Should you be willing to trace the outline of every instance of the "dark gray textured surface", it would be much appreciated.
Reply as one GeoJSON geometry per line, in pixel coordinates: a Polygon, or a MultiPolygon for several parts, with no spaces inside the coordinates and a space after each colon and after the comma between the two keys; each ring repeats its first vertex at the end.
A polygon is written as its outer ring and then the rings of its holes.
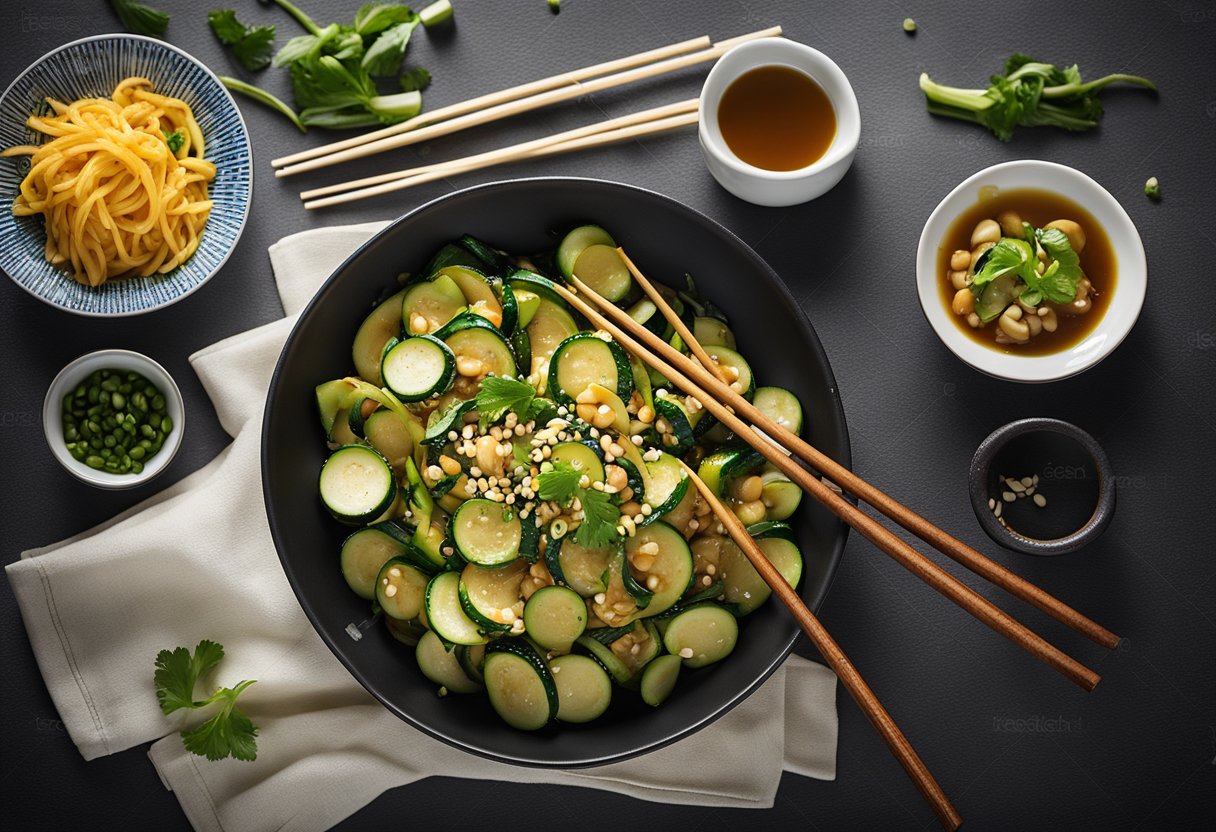
{"type": "MultiPolygon", "coordinates": [[[[297,182],[273,179],[269,159],[325,137],[318,132],[303,139],[276,116],[246,103],[257,163],[252,219],[232,260],[208,286],[176,306],[137,320],[99,321],[68,317],[0,280],[0,429],[7,451],[0,506],[4,558],[84,530],[204,464],[227,442],[185,358],[197,349],[280,314],[265,251],[273,240],[306,227],[390,217],[456,186],[516,175],[569,174],[621,180],[660,190],[706,212],[736,231],[776,268],[805,306],[831,357],[849,418],[857,470],[959,535],[1129,639],[1109,654],[969,576],[968,582],[1105,676],[1096,692],[1084,694],[950,605],[857,537],[852,539],[823,616],[974,829],[1078,828],[1107,830],[1209,828],[1216,819],[1216,574],[1210,481],[1216,457],[1216,301],[1211,291],[1216,181],[1216,5],[1211,2],[1028,3],[1009,19],[1007,4],[741,2],[566,0],[555,18],[540,0],[456,0],[458,28],[444,39],[418,34],[410,55],[435,72],[428,107],[703,33],[723,38],[779,21],[788,35],[828,52],[850,76],[860,102],[864,127],[856,165],[838,188],[810,206],[758,209],[721,192],[705,172],[691,133],[438,182],[379,201],[307,216],[294,195],[300,186],[411,164],[416,157],[452,158],[696,94],[703,69],[592,97],[297,182]],[[1028,156],[1072,164],[1097,179],[1123,202],[1143,236],[1152,273],[1148,301],[1136,330],[1108,361],[1077,379],[1034,388],[995,381],[966,369],[942,347],[919,314],[912,275],[916,241],[925,217],[954,183],[989,163],[1028,156]],[[1057,559],[1036,559],[995,549],[980,530],[967,502],[966,467],[977,442],[1004,421],[1035,414],[1075,421],[1104,443],[1120,482],[1118,514],[1104,538],[1085,551],[1057,559]],[[111,346],[139,349],[161,360],[182,384],[191,425],[180,456],[157,485],[122,494],[95,492],[56,467],[42,439],[38,417],[45,386],[62,365],[82,351],[111,346]],[[1103,128],[1089,135],[1027,130],[1005,146],[973,127],[927,117],[914,78],[922,68],[949,84],[977,85],[1015,48],[1079,65],[1089,75],[1131,70],[1157,80],[1162,94],[1109,90],[1103,128]],[[1166,199],[1155,206],[1140,194],[1146,176],[1159,176],[1166,199]],[[909,14],[922,28],[909,38],[898,25],[909,14]]],[[[419,820],[439,829],[524,817],[570,828],[739,827],[838,829],[932,828],[933,818],[855,706],[842,693],[838,781],[826,784],[786,775],[772,812],[702,810],[638,802],[588,790],[440,780],[392,791],[342,825],[347,829],[379,829],[419,820]]],[[[187,823],[140,749],[85,764],[58,725],[6,582],[0,582],[2,813],[26,828],[174,829],[187,823]]],[[[59,43],[118,27],[101,0],[6,1],[0,13],[8,37],[0,61],[0,84],[59,43]]],[[[206,4],[153,0],[174,14],[168,37],[216,69],[233,71],[205,26],[206,4]]],[[[243,8],[242,18],[279,24],[281,42],[295,25],[276,8],[218,2],[243,8]]],[[[316,18],[346,19],[360,3],[304,0],[316,18]]]]}

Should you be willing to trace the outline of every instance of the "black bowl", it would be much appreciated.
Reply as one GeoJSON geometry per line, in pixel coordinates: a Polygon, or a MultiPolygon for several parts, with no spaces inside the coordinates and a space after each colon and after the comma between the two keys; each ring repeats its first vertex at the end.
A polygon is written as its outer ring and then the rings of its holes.
{"type": "MultiPolygon", "coordinates": [[[[327,452],[315,416],[314,385],[351,372],[350,346],[355,330],[374,302],[403,270],[417,269],[445,241],[466,232],[512,252],[538,251],[555,246],[554,231],[588,219],[606,226],[652,279],[683,286],[685,271],[694,275],[703,294],[727,310],[742,351],[754,363],[759,381],[792,389],[804,402],[810,441],[846,466],[851,459],[844,415],[825,353],[808,321],[778,277],[753,250],[717,223],[670,198],[623,184],[572,178],[543,178],[496,183],[456,192],[416,209],[379,233],[339,266],[304,310],[286,343],[269,388],[262,437],[263,491],[271,532],[288,579],[317,632],[361,684],[395,714],[430,735],[475,754],[510,763],[567,768],[613,762],[663,746],[712,722],[755,690],[788,655],[799,629],[778,602],[772,600],[742,622],[738,649],[725,662],[697,671],[686,671],[671,698],[659,709],[644,705],[636,695],[619,689],[606,716],[588,725],[557,725],[532,734],[512,729],[498,718],[483,695],[436,697],[435,687],[421,675],[409,649],[394,641],[383,626],[370,627],[357,642],[346,631],[370,617],[368,604],[350,592],[339,573],[337,552],[347,532],[324,512],[317,495],[317,474],[327,452]]],[[[808,497],[793,520],[807,564],[801,594],[813,610],[822,603],[845,545],[846,526],[808,497]]]]}

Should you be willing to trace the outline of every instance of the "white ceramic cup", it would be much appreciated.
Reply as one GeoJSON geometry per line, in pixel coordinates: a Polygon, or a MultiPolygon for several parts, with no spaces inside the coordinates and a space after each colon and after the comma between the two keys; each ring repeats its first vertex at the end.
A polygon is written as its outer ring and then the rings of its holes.
{"type": "Polygon", "coordinates": [[[766,38],[740,44],[723,55],[708,74],[699,99],[699,138],[706,164],[714,178],[731,193],[751,203],[764,206],[787,206],[803,203],[819,197],[837,184],[852,164],[860,137],[860,115],[856,97],[843,71],[826,55],[808,46],[782,38],[766,38]],[[808,75],[825,91],[834,109],[837,123],[836,134],[824,155],[808,166],[790,171],[771,171],[745,163],[730,150],[722,135],[718,120],[718,108],[723,94],[732,82],[749,70],[770,65],[786,66],[808,75]]]}
{"type": "Polygon", "coordinates": [[[926,221],[919,242],[916,264],[917,290],[922,309],[934,332],[955,355],[974,368],[994,377],[1021,382],[1047,382],[1062,379],[1085,371],[1109,355],[1128,335],[1142,310],[1147,288],[1147,266],[1143,245],[1134,224],[1119,202],[1092,178],[1072,168],[1055,163],[1036,160],[1018,160],[994,165],[967,178],[945,197],[926,221]],[[943,301],[940,286],[946,275],[938,274],[938,252],[953,221],[980,198],[980,189],[989,187],[1006,190],[1023,188],[1045,190],[1066,197],[1088,211],[1102,227],[1112,246],[1117,272],[1115,286],[1107,308],[1093,330],[1079,342],[1059,352],[1041,355],[1022,355],[1000,351],[976,342],[960,329],[956,318],[943,301]]]}

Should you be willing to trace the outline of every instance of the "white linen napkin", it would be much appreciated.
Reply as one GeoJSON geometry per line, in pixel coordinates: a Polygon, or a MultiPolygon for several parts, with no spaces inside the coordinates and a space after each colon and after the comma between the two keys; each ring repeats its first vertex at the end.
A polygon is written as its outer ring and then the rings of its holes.
{"type": "Polygon", "coordinates": [[[352,814],[385,790],[436,775],[587,786],[657,801],[708,806],[771,807],[783,769],[818,779],[834,779],[837,736],[835,677],[827,668],[794,655],[748,700],[705,730],[640,758],[596,768],[562,771],[508,766],[462,752],[425,735],[390,714],[351,677],[311,628],[281,570],[262,507],[259,454],[260,422],[270,375],[295,316],[335,266],[381,227],[380,223],[302,232],[271,246],[270,257],[287,318],[224,340],[190,357],[233,443],[204,468],[98,528],[42,549],[28,551],[6,569],[44,679],[70,736],[87,760],[156,739],[149,753],[166,786],[173,790],[197,830],[322,830],[352,814]],[[163,716],[153,691],[153,659],[160,649],[193,645],[206,637],[226,648],[217,683],[228,685],[249,677],[258,681],[241,696],[241,705],[260,729],[256,762],[209,761],[186,752],[177,733],[187,716],[163,716]]]}

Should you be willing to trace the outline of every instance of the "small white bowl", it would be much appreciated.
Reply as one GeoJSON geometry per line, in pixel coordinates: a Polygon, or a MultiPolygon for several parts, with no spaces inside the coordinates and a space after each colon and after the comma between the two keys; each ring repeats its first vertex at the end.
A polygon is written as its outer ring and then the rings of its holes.
{"type": "Polygon", "coordinates": [[[938,337],[962,361],[983,373],[1006,380],[1035,383],[1055,381],[1081,373],[1100,362],[1116,348],[1130,332],[1141,311],[1147,288],[1147,267],[1144,249],[1134,224],[1119,202],[1092,178],[1068,166],[1037,160],[1017,160],[994,165],[967,178],[944,198],[927,220],[919,241],[916,264],[917,291],[924,314],[938,337]],[[1117,270],[1116,285],[1106,311],[1089,336],[1062,352],[1043,355],[1007,354],[977,343],[961,331],[942,298],[939,285],[944,276],[937,273],[939,248],[954,220],[979,200],[981,189],[990,187],[1006,190],[1027,188],[1051,191],[1072,200],[1092,214],[1105,231],[1113,249],[1117,270]]]}
{"type": "Polygon", "coordinates": [[[707,166],[714,177],[724,188],[744,200],[761,206],[787,206],[803,203],[819,197],[837,184],[851,166],[859,142],[860,116],[857,100],[845,73],[829,58],[814,48],[783,38],[766,38],[740,44],[724,54],[709,73],[699,99],[699,139],[707,166]],[[809,166],[791,171],[771,171],[745,163],[731,151],[722,135],[718,121],[718,108],[722,95],[732,82],[749,70],[768,65],[784,65],[809,75],[826,92],[835,112],[837,123],[836,135],[823,156],[809,166]]]}
{"type": "Polygon", "coordinates": [[[156,361],[140,353],[121,349],[110,349],[89,353],[74,360],[60,371],[50,385],[43,404],[43,428],[50,450],[58,462],[77,479],[102,489],[119,490],[142,485],[155,477],[169,465],[180,447],[185,429],[185,411],[180,389],[167,371],[156,361]],[[139,474],[117,474],[92,468],[73,458],[67,449],[62,426],[62,400],[93,372],[101,369],[138,372],[159,389],[166,400],[166,412],[174,424],[160,451],[147,461],[139,474]]]}

